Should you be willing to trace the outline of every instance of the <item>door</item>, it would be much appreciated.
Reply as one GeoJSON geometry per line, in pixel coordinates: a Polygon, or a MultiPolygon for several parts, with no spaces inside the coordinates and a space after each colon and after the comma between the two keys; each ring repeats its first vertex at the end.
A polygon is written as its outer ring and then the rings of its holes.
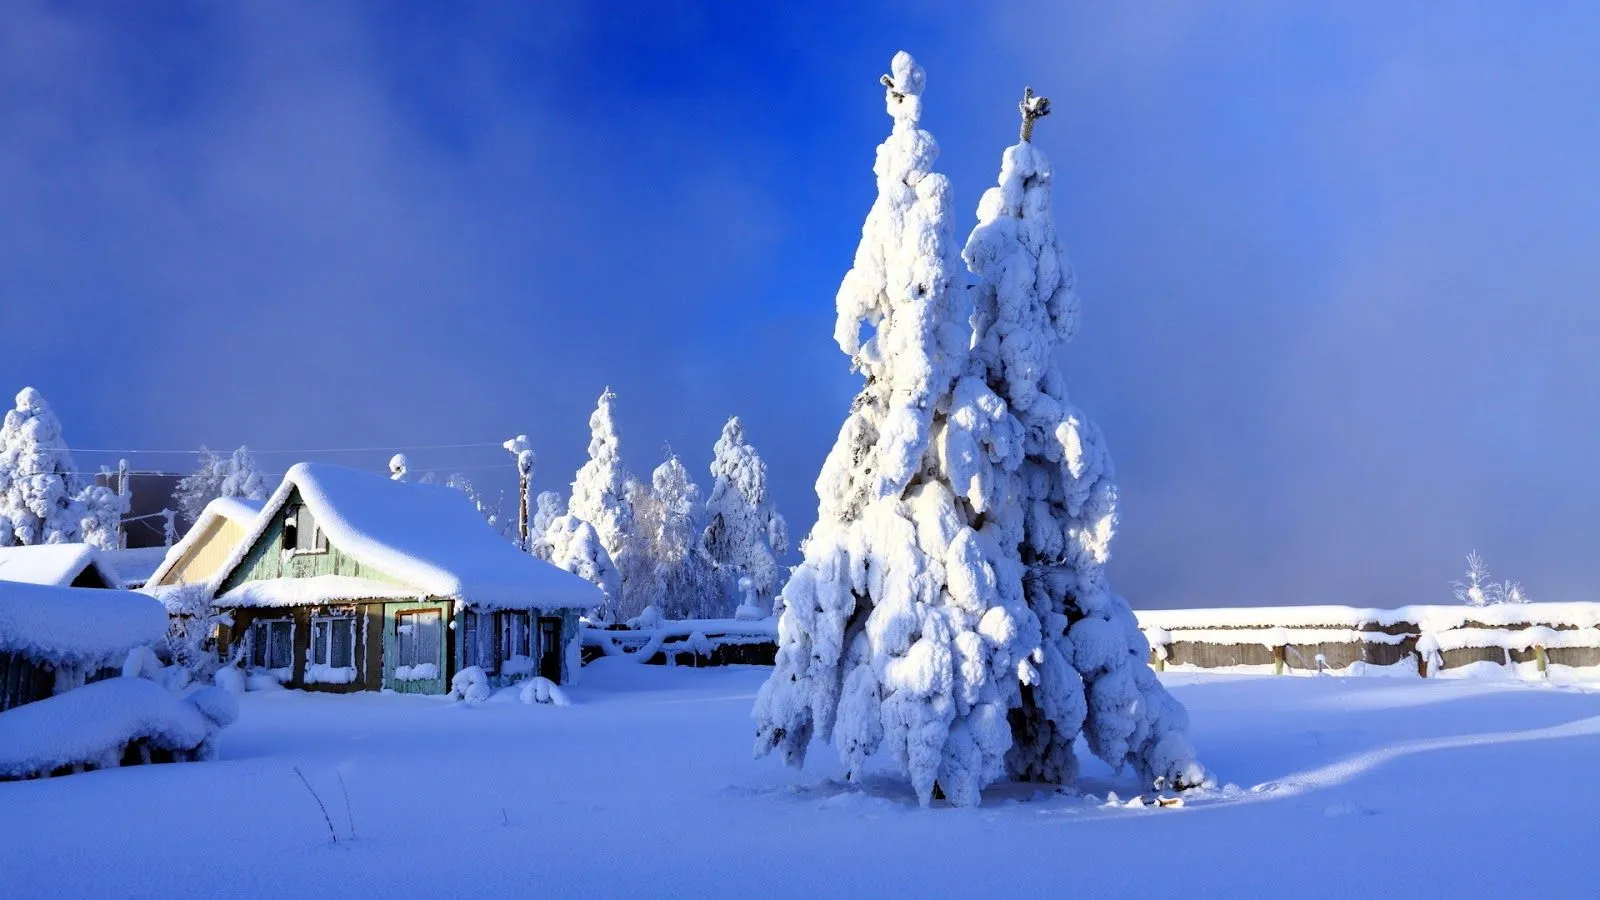
{"type": "Polygon", "coordinates": [[[410,606],[393,609],[390,631],[385,662],[386,686],[401,693],[443,693],[446,679],[444,652],[445,612],[437,606],[410,606]]]}
{"type": "Polygon", "coordinates": [[[561,684],[562,656],[563,650],[561,638],[561,618],[540,618],[538,622],[540,655],[539,660],[539,674],[554,683],[561,684]]]}

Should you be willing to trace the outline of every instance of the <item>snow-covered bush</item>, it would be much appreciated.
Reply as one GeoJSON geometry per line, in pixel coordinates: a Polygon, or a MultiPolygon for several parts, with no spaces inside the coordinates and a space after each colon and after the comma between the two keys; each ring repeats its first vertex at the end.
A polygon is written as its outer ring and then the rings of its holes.
{"type": "Polygon", "coordinates": [[[173,665],[186,670],[193,681],[202,683],[212,681],[220,665],[215,653],[214,634],[220,619],[204,584],[184,584],[163,588],[155,594],[167,609],[169,626],[166,643],[167,657],[173,665]]]}
{"type": "Polygon", "coordinates": [[[519,692],[519,700],[525,705],[546,704],[565,707],[570,705],[570,700],[558,685],[543,677],[535,677],[522,682],[519,692]]]}
{"type": "Polygon", "coordinates": [[[1469,606],[1480,607],[1508,603],[1528,603],[1531,599],[1521,584],[1514,581],[1490,582],[1490,573],[1484,560],[1475,550],[1466,555],[1467,569],[1464,581],[1451,582],[1456,600],[1469,606]]]}
{"type": "Polygon", "coordinates": [[[492,694],[486,672],[479,666],[469,666],[458,671],[451,679],[449,698],[475,704],[487,702],[492,694]]]}
{"type": "Polygon", "coordinates": [[[220,485],[226,473],[223,460],[213,451],[203,445],[199,449],[197,466],[194,472],[178,480],[173,490],[173,500],[179,514],[186,523],[192,524],[197,520],[208,503],[220,496],[220,485]]]}
{"type": "Polygon", "coordinates": [[[746,438],[742,421],[736,416],[729,419],[715,445],[711,471],[713,482],[706,506],[707,524],[702,538],[720,578],[723,607],[715,613],[722,616],[744,600],[739,582],[749,578],[755,597],[751,607],[764,607],[761,617],[770,613],[773,598],[781,587],[781,570],[776,557],[788,551],[787,525],[768,497],[766,464],[746,438]]]}

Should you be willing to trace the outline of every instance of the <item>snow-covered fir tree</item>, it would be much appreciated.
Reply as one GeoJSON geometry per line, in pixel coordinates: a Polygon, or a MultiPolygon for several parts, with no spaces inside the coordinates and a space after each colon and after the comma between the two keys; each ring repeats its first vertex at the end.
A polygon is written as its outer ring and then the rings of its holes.
{"type": "Polygon", "coordinates": [[[1204,777],[1187,737],[1188,719],[1184,708],[1164,690],[1147,664],[1149,648],[1127,603],[1111,591],[1104,571],[1116,522],[1116,492],[1111,461],[1101,430],[1070,402],[1056,353],[1077,332],[1078,306],[1072,270],[1056,233],[1052,212],[1051,163],[1030,141],[1034,120],[1049,113],[1048,102],[1029,91],[1022,102],[1022,139],[1003,153],[998,184],[985,193],[962,257],[978,280],[974,294],[972,370],[1001,399],[1021,426],[1023,456],[1020,467],[1007,475],[1004,491],[1010,498],[991,517],[1008,553],[1014,546],[1024,567],[1027,598],[1043,633],[1036,675],[1022,689],[1021,706],[1012,710],[1013,742],[1007,765],[1015,778],[1063,783],[1077,775],[1073,744],[1080,731],[1092,752],[1114,766],[1131,765],[1148,785],[1185,787],[1204,777]]]}
{"type": "Polygon", "coordinates": [[[269,493],[267,485],[260,473],[254,457],[245,446],[239,446],[225,464],[224,474],[218,486],[219,497],[237,498],[251,500],[265,500],[269,493]]]}
{"type": "Polygon", "coordinates": [[[25,545],[76,542],[82,539],[82,509],[77,497],[80,489],[72,458],[63,437],[60,423],[45,399],[35,388],[27,387],[17,394],[15,408],[7,412],[0,427],[0,517],[7,525],[0,529],[0,538],[9,533],[11,543],[25,545]]]}
{"type": "Polygon", "coordinates": [[[876,152],[877,198],[868,216],[852,268],[840,284],[835,338],[865,380],[818,479],[819,515],[800,564],[783,591],[776,666],[755,702],[757,754],[778,750],[791,764],[801,764],[813,736],[832,743],[852,779],[861,777],[866,759],[883,747],[906,773],[924,806],[941,790],[957,805],[977,804],[981,787],[1003,776],[1012,738],[1007,712],[1020,704],[1020,684],[1037,681],[1038,626],[1022,595],[1020,568],[988,520],[999,497],[994,468],[1017,459],[1019,435],[1003,404],[978,378],[965,377],[971,333],[951,228],[950,188],[946,178],[931,171],[939,147],[919,124],[925,75],[908,54],[899,53],[883,80],[893,131],[876,152]]]}
{"type": "Polygon", "coordinates": [[[203,445],[199,449],[198,459],[195,471],[178,480],[173,491],[173,500],[182,519],[189,524],[194,523],[209,502],[219,496],[221,483],[226,474],[225,463],[218,454],[203,445]]]}
{"type": "Polygon", "coordinates": [[[565,499],[560,493],[553,491],[545,491],[538,494],[535,500],[529,527],[530,542],[529,551],[534,556],[548,561],[551,557],[551,545],[546,535],[553,520],[567,514],[567,504],[565,499]]]}
{"type": "Polygon", "coordinates": [[[558,517],[552,521],[544,536],[551,553],[549,561],[553,564],[591,582],[601,589],[606,598],[602,606],[591,612],[591,617],[600,622],[616,621],[621,592],[621,575],[603,544],[596,529],[589,523],[569,514],[558,517]]]}
{"type": "MultiPolygon", "coordinates": [[[[78,496],[81,535],[84,542],[100,549],[110,550],[121,548],[121,523],[131,507],[131,498],[106,484],[89,483],[78,496]]],[[[102,468],[102,478],[108,482],[116,475],[108,469],[102,468]]]]}
{"type": "Polygon", "coordinates": [[[741,617],[762,618],[772,613],[772,599],[780,588],[781,570],[776,557],[788,550],[787,524],[773,506],[766,485],[766,464],[746,438],[742,421],[736,416],[728,419],[716,444],[711,465],[712,485],[707,501],[707,523],[702,541],[716,566],[721,583],[724,615],[738,604],[741,617]],[[751,586],[750,602],[743,602],[745,595],[738,585],[747,578],[751,586]]]}
{"type": "Polygon", "coordinates": [[[652,501],[649,532],[651,561],[662,592],[660,611],[667,618],[676,619],[713,617],[725,613],[720,588],[714,576],[714,566],[702,542],[700,490],[677,455],[670,455],[652,474],[652,501]]]}
{"type": "Polygon", "coordinates": [[[616,396],[608,387],[602,394],[589,421],[591,436],[588,460],[576,473],[568,503],[568,514],[592,526],[623,581],[612,612],[620,612],[639,559],[634,551],[632,507],[628,497],[629,476],[620,457],[619,442],[613,415],[613,405],[616,396]]]}

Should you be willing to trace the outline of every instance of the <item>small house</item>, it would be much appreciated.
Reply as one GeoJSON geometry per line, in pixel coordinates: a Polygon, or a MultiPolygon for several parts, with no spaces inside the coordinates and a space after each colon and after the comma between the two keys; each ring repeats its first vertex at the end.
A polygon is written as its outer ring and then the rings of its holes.
{"type": "Polygon", "coordinates": [[[82,684],[119,673],[129,651],[161,640],[167,632],[167,618],[161,605],[147,596],[120,590],[97,590],[0,581],[0,711],[41,700],[82,684]]]}
{"type": "Polygon", "coordinates": [[[181,697],[155,681],[123,674],[132,652],[149,647],[165,637],[169,622],[161,604],[148,596],[117,589],[89,589],[0,581],[0,781],[39,777],[128,764],[210,758],[217,731],[235,720],[238,705],[226,691],[208,686],[181,697]]]}
{"type": "Polygon", "coordinates": [[[253,675],[266,675],[289,687],[334,691],[389,689],[414,693],[445,693],[455,672],[470,666],[480,667],[496,685],[537,674],[559,684],[568,681],[580,663],[579,615],[601,603],[600,591],[587,581],[517,549],[488,525],[461,491],[446,486],[396,481],[379,474],[320,464],[295,464],[209,585],[216,607],[231,622],[220,630],[219,648],[225,658],[239,659],[253,675]]]}
{"type": "Polygon", "coordinates": [[[167,550],[161,562],[147,578],[143,586],[152,589],[184,584],[209,583],[245,537],[263,506],[263,501],[238,498],[217,498],[208,503],[191,527],[180,540],[167,550]]]}
{"type": "Polygon", "coordinates": [[[94,547],[83,543],[61,543],[0,548],[0,580],[48,586],[111,589],[121,587],[121,578],[94,547]]]}

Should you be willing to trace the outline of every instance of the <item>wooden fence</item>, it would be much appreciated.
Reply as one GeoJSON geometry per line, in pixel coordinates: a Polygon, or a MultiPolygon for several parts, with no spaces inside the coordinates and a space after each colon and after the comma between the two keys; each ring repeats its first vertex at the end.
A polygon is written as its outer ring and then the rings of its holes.
{"type": "Polygon", "coordinates": [[[1158,668],[1179,667],[1202,669],[1240,668],[1275,671],[1361,671],[1374,667],[1397,673],[1415,673],[1424,677],[1476,663],[1488,663],[1533,673],[1546,673],[1551,665],[1577,669],[1600,667],[1600,603],[1539,603],[1476,608],[1461,606],[1408,606],[1389,610],[1333,606],[1239,608],[1147,611],[1136,614],[1151,648],[1151,663],[1158,668]]]}

